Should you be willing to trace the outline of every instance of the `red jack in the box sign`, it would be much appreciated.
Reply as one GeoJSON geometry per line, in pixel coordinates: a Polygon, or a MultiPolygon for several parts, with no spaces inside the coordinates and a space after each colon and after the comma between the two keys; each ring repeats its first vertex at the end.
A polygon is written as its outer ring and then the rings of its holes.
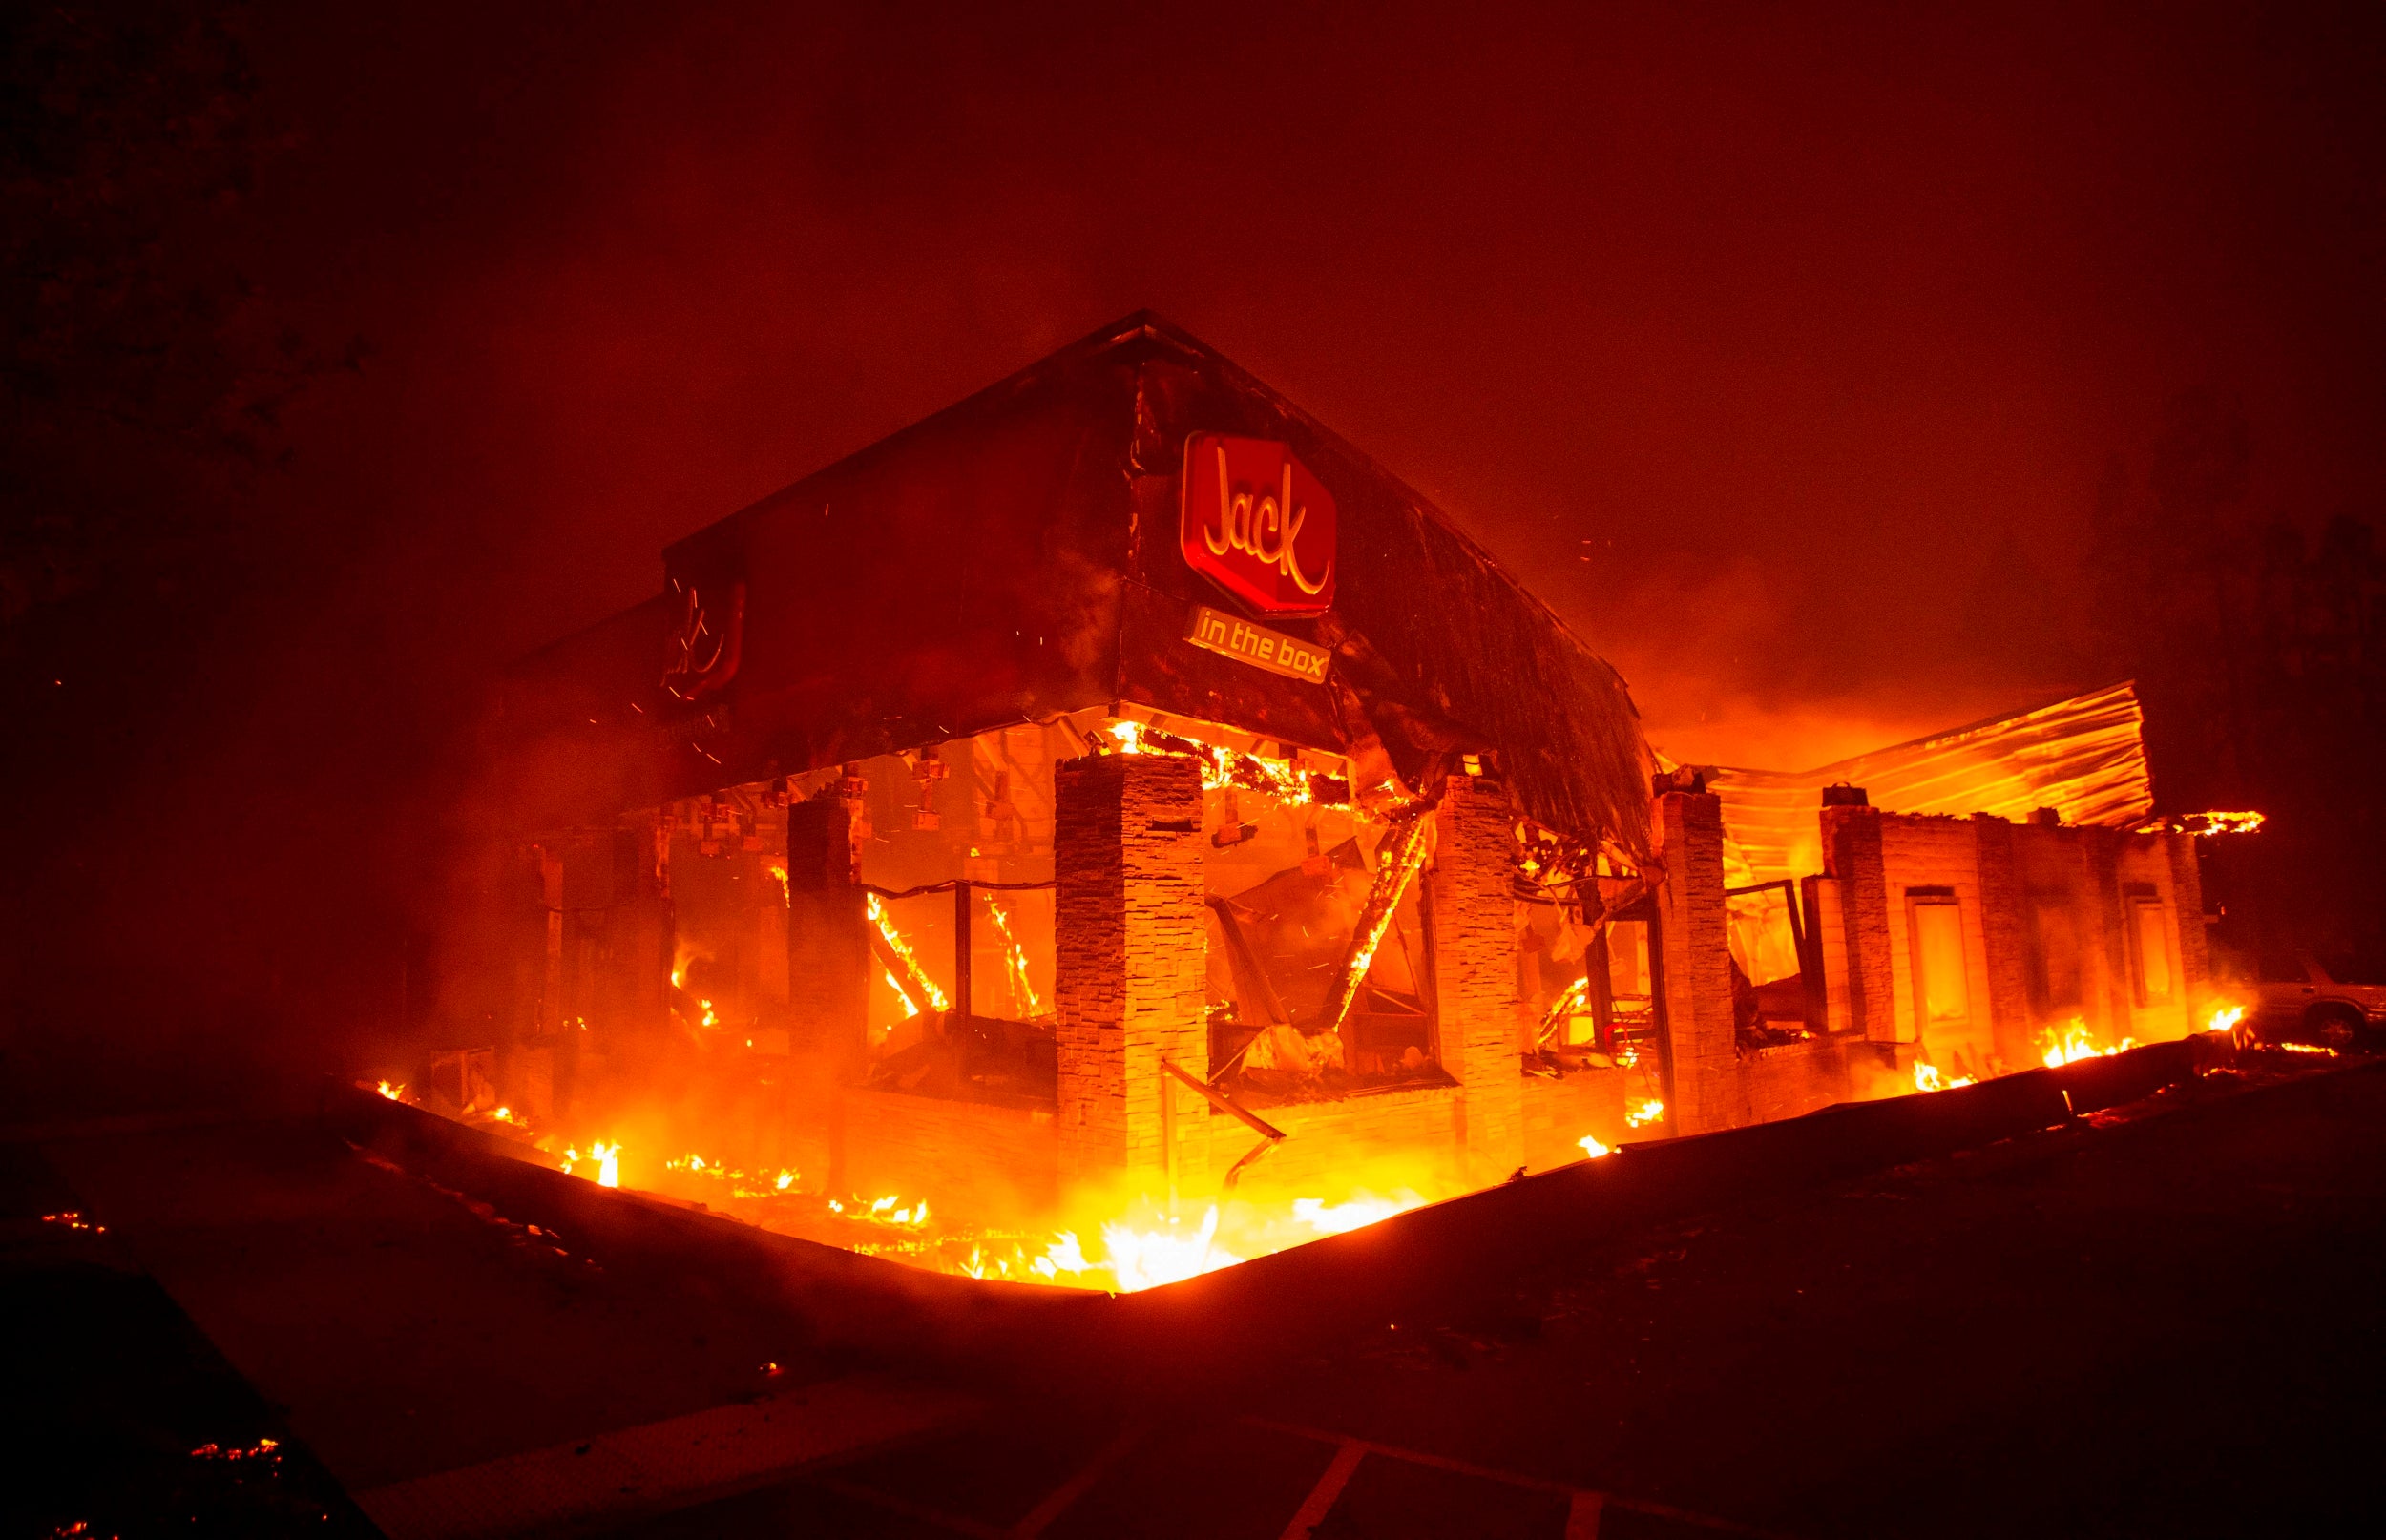
{"type": "Polygon", "coordinates": [[[1282,615],[1319,614],[1329,609],[1334,595],[1336,509],[1332,494],[1278,441],[1205,433],[1188,435],[1182,486],[1181,544],[1188,564],[1256,612],[1282,615]]]}

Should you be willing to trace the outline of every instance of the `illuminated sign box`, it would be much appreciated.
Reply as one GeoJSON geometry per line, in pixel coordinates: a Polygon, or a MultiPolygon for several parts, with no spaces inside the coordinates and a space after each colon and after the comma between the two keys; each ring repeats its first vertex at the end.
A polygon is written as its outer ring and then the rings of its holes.
{"type": "Polygon", "coordinates": [[[1203,605],[1195,605],[1188,619],[1185,639],[1202,648],[1287,677],[1323,684],[1331,651],[1203,605]]]}

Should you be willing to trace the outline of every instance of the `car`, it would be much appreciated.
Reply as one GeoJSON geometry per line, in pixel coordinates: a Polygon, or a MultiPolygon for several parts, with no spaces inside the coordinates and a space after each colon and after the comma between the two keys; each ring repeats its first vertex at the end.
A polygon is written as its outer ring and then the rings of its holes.
{"type": "Polygon", "coordinates": [[[2257,1036],[2267,1040],[2309,1043],[2341,1050],[2360,1046],[2386,1046],[2386,970],[2364,965],[2347,956],[2321,956],[2301,947],[2275,946],[2255,950],[2242,987],[2251,996],[2250,1026],[2257,1036]]]}

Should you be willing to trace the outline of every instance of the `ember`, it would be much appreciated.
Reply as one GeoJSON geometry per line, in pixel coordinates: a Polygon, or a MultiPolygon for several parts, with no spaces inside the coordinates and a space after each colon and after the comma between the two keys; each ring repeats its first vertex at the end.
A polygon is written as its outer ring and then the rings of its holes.
{"type": "Polygon", "coordinates": [[[105,1234],[105,1226],[89,1219],[79,1211],[64,1211],[41,1216],[41,1221],[69,1229],[95,1234],[105,1234]]]}

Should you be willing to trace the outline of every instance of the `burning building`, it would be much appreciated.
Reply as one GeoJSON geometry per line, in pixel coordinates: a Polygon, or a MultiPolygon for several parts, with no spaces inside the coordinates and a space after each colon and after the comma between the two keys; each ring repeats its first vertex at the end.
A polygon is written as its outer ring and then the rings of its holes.
{"type": "Polygon", "coordinates": [[[455,1101],[615,1137],[635,1113],[651,1150],[705,1149],[829,1194],[912,1194],[943,1212],[1049,1212],[1073,1192],[1356,1194],[1455,1192],[1630,1137],[1709,1131],[1876,1093],[1884,1077],[1986,1074],[2038,1061],[2039,1034],[2075,1016],[2093,1038],[2180,1036],[2193,1026],[2205,969],[2192,840],[2152,831],[2133,702],[1969,736],[1972,781],[1896,773],[1946,744],[1803,778],[1659,766],[1622,679],[1431,503],[1216,352],[1153,318],[1138,315],[668,548],[661,593],[509,670],[494,697],[491,741],[515,839],[496,888],[512,984],[489,1021],[439,1061],[455,1101]],[[2067,754],[2106,796],[2042,796],[2067,754]]]}

